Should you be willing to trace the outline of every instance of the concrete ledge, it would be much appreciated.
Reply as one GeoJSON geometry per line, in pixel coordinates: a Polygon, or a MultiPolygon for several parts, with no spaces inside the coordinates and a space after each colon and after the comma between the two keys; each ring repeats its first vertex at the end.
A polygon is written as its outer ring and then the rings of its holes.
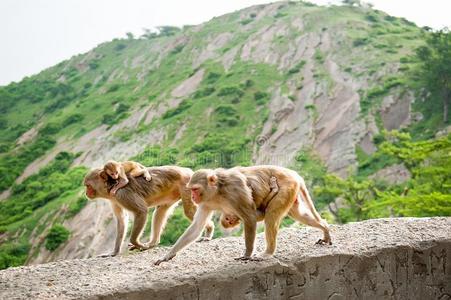
{"type": "MultiPolygon", "coordinates": [[[[232,258],[239,256],[244,248],[242,238],[224,238],[205,243],[197,243],[182,252],[172,261],[157,267],[152,263],[167,250],[159,248],[140,253],[121,256],[117,258],[74,260],[62,261],[41,265],[16,268],[0,271],[0,299],[176,299],[358,299],[451,299],[451,218],[401,218],[397,219],[380,219],[332,227],[333,246],[313,245],[322,234],[313,228],[285,229],[280,233],[276,258],[263,262],[237,262],[232,258]]],[[[263,250],[264,238],[260,235],[258,239],[258,251],[263,250]]]]}

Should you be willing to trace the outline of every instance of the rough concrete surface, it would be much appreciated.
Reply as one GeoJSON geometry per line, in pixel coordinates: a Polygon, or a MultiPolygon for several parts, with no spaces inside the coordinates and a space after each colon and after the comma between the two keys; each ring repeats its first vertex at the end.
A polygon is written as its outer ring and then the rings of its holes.
{"type": "MultiPolygon", "coordinates": [[[[451,218],[408,218],[372,220],[332,227],[333,246],[313,245],[322,234],[313,228],[289,229],[281,230],[276,257],[262,262],[242,262],[233,260],[244,250],[242,237],[224,238],[202,243],[195,243],[172,260],[159,266],[154,266],[153,262],[167,251],[163,247],[139,253],[113,258],[99,258],[61,261],[40,265],[7,269],[0,272],[0,299],[229,299],[451,299],[451,218]]],[[[259,234],[257,247],[260,252],[264,245],[264,236],[259,234]]]]}

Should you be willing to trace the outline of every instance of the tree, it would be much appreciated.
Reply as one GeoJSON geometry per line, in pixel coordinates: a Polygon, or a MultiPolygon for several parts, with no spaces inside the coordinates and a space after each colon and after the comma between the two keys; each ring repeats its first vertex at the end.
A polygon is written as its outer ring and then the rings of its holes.
{"type": "Polygon", "coordinates": [[[342,3],[346,5],[353,6],[358,6],[360,7],[361,5],[361,1],[359,0],[343,0],[342,3]]]}
{"type": "Polygon", "coordinates": [[[449,29],[445,28],[436,32],[428,31],[426,39],[426,45],[419,47],[416,51],[416,55],[420,62],[420,69],[419,73],[420,77],[420,82],[433,94],[438,95],[437,99],[441,99],[443,106],[443,120],[446,124],[448,120],[448,114],[451,91],[451,36],[449,29]]]}
{"type": "Polygon", "coordinates": [[[129,32],[127,32],[126,35],[129,40],[133,40],[134,38],[134,37],[133,33],[129,32]]]}
{"type": "Polygon", "coordinates": [[[413,177],[406,182],[404,187],[393,187],[382,192],[376,191],[377,197],[366,205],[365,210],[369,218],[391,215],[400,216],[417,216],[421,217],[430,216],[451,216],[451,178],[448,173],[451,168],[451,159],[448,157],[451,152],[451,134],[447,136],[432,140],[412,142],[409,135],[394,131],[389,134],[390,142],[384,142],[381,146],[381,150],[400,159],[409,170],[413,177]]]}
{"type": "Polygon", "coordinates": [[[315,188],[315,193],[319,196],[332,199],[341,198],[345,201],[346,207],[340,208],[337,212],[333,212],[340,223],[345,223],[351,221],[358,221],[367,218],[364,209],[368,202],[374,198],[374,183],[369,180],[359,180],[353,177],[350,177],[346,179],[342,179],[337,176],[332,174],[329,174],[324,177],[324,185],[315,188]]]}

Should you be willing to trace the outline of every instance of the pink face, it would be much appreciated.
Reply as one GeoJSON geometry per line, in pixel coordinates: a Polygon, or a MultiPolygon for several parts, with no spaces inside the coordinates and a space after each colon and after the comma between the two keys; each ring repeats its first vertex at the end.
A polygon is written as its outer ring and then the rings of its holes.
{"type": "Polygon", "coordinates": [[[119,172],[117,170],[111,171],[113,170],[108,170],[106,171],[107,173],[112,179],[117,180],[119,177],[119,172]]]}
{"type": "Polygon", "coordinates": [[[87,197],[91,199],[95,198],[96,194],[96,192],[92,186],[88,184],[86,184],[85,187],[86,187],[86,191],[85,193],[87,197]]]}
{"type": "Polygon", "coordinates": [[[221,223],[224,228],[229,228],[237,226],[240,222],[240,220],[237,216],[233,215],[224,214],[221,219],[221,223]]]}
{"type": "Polygon", "coordinates": [[[201,197],[201,188],[198,186],[193,186],[191,189],[191,197],[193,201],[197,204],[200,204],[202,200],[201,197]]]}

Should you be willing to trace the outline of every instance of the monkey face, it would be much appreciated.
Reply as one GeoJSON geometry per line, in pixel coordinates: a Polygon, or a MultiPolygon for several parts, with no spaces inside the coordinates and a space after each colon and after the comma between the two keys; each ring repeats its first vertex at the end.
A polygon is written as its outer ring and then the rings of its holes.
{"type": "Polygon", "coordinates": [[[195,185],[190,186],[191,192],[191,198],[196,204],[200,204],[202,201],[203,190],[202,186],[198,184],[193,184],[195,185]]]}
{"type": "Polygon", "coordinates": [[[191,197],[194,202],[198,204],[206,201],[211,198],[214,193],[216,185],[216,181],[214,181],[212,175],[216,180],[216,175],[212,174],[210,170],[197,170],[192,176],[187,186],[191,191],[191,197]]]}
{"type": "Polygon", "coordinates": [[[117,180],[119,177],[119,173],[117,169],[115,170],[108,170],[106,171],[107,173],[112,179],[117,180]]]}
{"type": "Polygon", "coordinates": [[[92,186],[88,184],[84,186],[86,187],[86,191],[85,193],[86,195],[89,199],[94,199],[96,197],[96,193],[92,186]]]}
{"type": "Polygon", "coordinates": [[[237,216],[228,214],[223,214],[221,217],[221,224],[225,229],[232,228],[240,224],[240,220],[237,216]]]}
{"type": "Polygon", "coordinates": [[[90,171],[85,177],[83,183],[86,189],[85,192],[87,198],[91,200],[100,197],[104,197],[108,195],[108,193],[106,187],[105,179],[101,177],[105,175],[102,169],[97,169],[90,171]]]}

